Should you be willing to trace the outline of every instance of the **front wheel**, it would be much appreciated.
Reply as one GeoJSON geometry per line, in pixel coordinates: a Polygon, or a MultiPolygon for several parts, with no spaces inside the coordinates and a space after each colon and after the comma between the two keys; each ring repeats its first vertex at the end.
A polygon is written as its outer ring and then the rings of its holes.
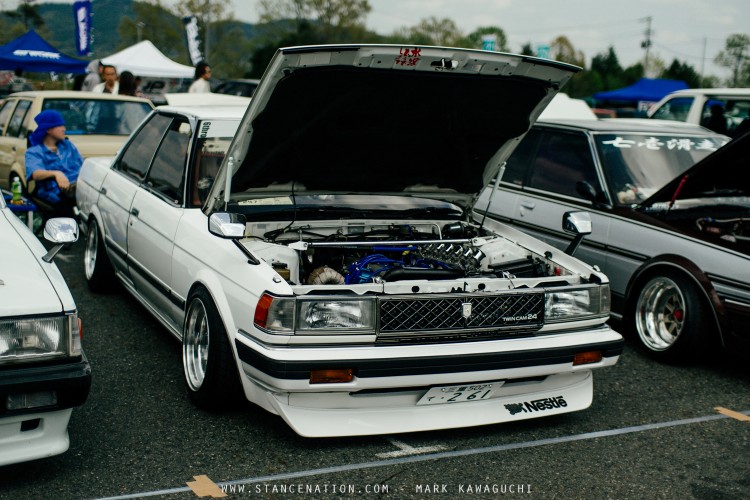
{"type": "Polygon", "coordinates": [[[207,290],[199,288],[189,299],[183,331],[183,372],[189,396],[195,405],[206,410],[213,410],[231,408],[238,404],[242,392],[238,372],[226,331],[217,308],[207,290]]]}
{"type": "Polygon", "coordinates": [[[710,336],[714,329],[711,310],[695,284],[686,277],[676,273],[666,273],[648,278],[638,290],[637,299],[630,309],[630,327],[647,354],[656,359],[669,362],[681,362],[693,360],[708,347],[710,336]]]}

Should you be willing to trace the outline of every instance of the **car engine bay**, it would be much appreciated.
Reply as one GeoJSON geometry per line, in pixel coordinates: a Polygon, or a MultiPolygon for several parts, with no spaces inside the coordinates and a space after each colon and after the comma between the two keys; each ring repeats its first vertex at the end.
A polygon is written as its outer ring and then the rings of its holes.
{"type": "Polygon", "coordinates": [[[329,223],[317,221],[309,224],[275,227],[273,223],[248,223],[248,232],[253,236],[244,243],[252,251],[271,265],[281,277],[291,284],[302,285],[351,285],[412,280],[451,280],[475,277],[518,278],[538,278],[566,274],[564,270],[550,262],[546,256],[539,256],[501,237],[489,233],[478,226],[462,222],[437,223],[433,222],[396,221],[384,223],[343,223],[339,221],[329,223]]]}

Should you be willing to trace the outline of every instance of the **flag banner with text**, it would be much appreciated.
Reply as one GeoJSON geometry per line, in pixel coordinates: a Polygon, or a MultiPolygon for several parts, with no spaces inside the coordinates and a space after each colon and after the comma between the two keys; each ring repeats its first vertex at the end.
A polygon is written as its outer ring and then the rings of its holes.
{"type": "Polygon", "coordinates": [[[75,33],[77,53],[80,56],[88,56],[92,51],[91,19],[92,3],[90,0],[80,0],[73,3],[73,10],[75,25],[75,33]]]}

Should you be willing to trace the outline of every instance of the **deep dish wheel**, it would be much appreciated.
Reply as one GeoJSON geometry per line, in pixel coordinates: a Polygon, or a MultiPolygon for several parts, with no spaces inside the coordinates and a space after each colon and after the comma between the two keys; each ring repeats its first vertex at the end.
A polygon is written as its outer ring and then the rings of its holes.
{"type": "Polygon", "coordinates": [[[111,290],[115,284],[115,276],[111,263],[104,247],[103,241],[96,221],[92,219],[89,223],[84,254],[84,269],[88,287],[95,292],[106,292],[111,290]]]}
{"type": "Polygon", "coordinates": [[[707,347],[709,339],[715,328],[711,320],[711,311],[695,285],[686,277],[676,273],[667,273],[650,277],[640,289],[632,314],[633,327],[641,344],[651,356],[666,361],[687,361],[693,359],[707,347]]]}
{"type": "Polygon", "coordinates": [[[189,396],[196,406],[208,410],[214,410],[237,407],[242,398],[241,385],[235,359],[225,328],[213,299],[205,288],[200,287],[189,297],[183,330],[183,372],[189,396]]]}

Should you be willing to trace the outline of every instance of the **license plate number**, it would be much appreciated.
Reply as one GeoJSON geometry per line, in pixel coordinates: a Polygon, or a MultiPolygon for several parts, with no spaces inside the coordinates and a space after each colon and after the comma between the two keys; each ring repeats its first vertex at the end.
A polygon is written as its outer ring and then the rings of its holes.
{"type": "Polygon", "coordinates": [[[420,405],[447,404],[482,400],[490,398],[498,388],[502,386],[504,382],[493,382],[491,383],[458,385],[434,387],[428,390],[424,395],[416,404],[420,405]]]}

